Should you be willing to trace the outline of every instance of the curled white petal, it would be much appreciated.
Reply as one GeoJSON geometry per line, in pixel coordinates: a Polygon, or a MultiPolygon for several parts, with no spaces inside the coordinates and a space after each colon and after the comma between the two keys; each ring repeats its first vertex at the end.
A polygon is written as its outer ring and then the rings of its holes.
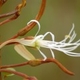
{"type": "Polygon", "coordinates": [[[38,23],[37,24],[39,29],[38,30],[36,34],[35,35],[36,37],[40,30],[40,26],[41,27],[39,22],[36,20],[31,20],[26,24],[28,25],[32,22],[38,23]]]}

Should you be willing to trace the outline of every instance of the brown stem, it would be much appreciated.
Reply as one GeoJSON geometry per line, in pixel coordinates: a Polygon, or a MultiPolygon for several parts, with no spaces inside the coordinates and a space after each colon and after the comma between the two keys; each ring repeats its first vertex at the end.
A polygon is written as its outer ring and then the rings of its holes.
{"type": "Polygon", "coordinates": [[[0,19],[6,17],[13,15],[18,11],[16,10],[5,14],[0,15],[0,19]]]}
{"type": "Polygon", "coordinates": [[[41,64],[52,62],[56,64],[57,64],[57,65],[61,70],[70,75],[74,75],[74,73],[65,68],[58,60],[51,58],[49,58],[45,60],[40,59],[32,60],[30,60],[30,61],[18,64],[10,65],[1,66],[0,68],[2,69],[5,68],[14,67],[18,67],[26,65],[37,66],[41,64]]]}
{"type": "MultiPolygon", "coordinates": [[[[0,51],[0,67],[1,65],[1,49],[0,51]]],[[[2,76],[0,71],[0,80],[2,80],[2,76]]]]}
{"type": "Polygon", "coordinates": [[[16,17],[17,19],[20,14],[21,10],[26,4],[26,0],[22,0],[22,3],[17,6],[15,10],[15,11],[8,13],[4,14],[0,16],[1,18],[6,17],[12,15],[14,15],[12,17],[1,22],[0,21],[0,26],[11,21],[16,19],[16,17]]]}
{"type": "Polygon", "coordinates": [[[38,79],[33,76],[29,76],[21,72],[9,70],[7,69],[0,69],[0,72],[5,72],[17,75],[18,76],[23,77],[24,80],[36,80],[38,79]]]}
{"type": "Polygon", "coordinates": [[[13,20],[17,18],[18,16],[17,17],[16,15],[12,17],[1,22],[0,21],[0,26],[4,24],[13,20]]]}
{"type": "Polygon", "coordinates": [[[8,0],[0,0],[0,8],[4,3],[8,0]]]}
{"type": "Polygon", "coordinates": [[[22,66],[27,65],[30,63],[28,62],[22,62],[24,63],[16,64],[8,65],[0,66],[0,69],[8,68],[13,67],[18,67],[22,66]]]}
{"type": "MultiPolygon", "coordinates": [[[[24,35],[32,29],[36,24],[37,23],[33,22],[31,23],[22,29],[15,35],[10,39],[17,38],[19,36],[23,36],[24,35]]],[[[43,14],[45,8],[46,2],[46,0],[42,0],[41,6],[38,14],[36,15],[35,20],[39,21],[43,14]]]]}
{"type": "Polygon", "coordinates": [[[6,69],[0,69],[0,72],[5,72],[14,74],[22,77],[26,79],[28,79],[30,77],[25,74],[20,72],[19,72],[6,69]]]}
{"type": "Polygon", "coordinates": [[[61,64],[58,60],[51,58],[47,59],[45,60],[47,61],[43,61],[43,63],[52,62],[56,64],[57,64],[57,65],[61,70],[70,75],[74,75],[74,73],[70,71],[61,64]]]}
{"type": "MultiPolygon", "coordinates": [[[[0,52],[0,67],[2,64],[1,53],[1,49],[0,52]]],[[[2,80],[2,75],[0,71],[0,80],[2,80]]],[[[1,37],[0,36],[0,38],[1,38],[1,37]]],[[[1,41],[1,40],[0,39],[0,41],[1,41]]]]}

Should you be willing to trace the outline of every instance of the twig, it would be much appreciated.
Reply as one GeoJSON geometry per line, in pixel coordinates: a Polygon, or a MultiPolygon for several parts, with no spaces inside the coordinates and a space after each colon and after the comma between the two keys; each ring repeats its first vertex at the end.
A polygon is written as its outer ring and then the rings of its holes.
{"type": "Polygon", "coordinates": [[[0,21],[0,26],[4,24],[13,20],[17,18],[19,15],[16,16],[15,14],[14,16],[1,22],[0,21]]]}
{"type": "Polygon", "coordinates": [[[0,0],[0,8],[4,3],[8,0],[0,0]]]}
{"type": "MultiPolygon", "coordinates": [[[[15,35],[10,39],[17,38],[19,36],[23,36],[24,35],[28,32],[33,28],[35,28],[33,27],[37,24],[34,22],[31,23],[22,29],[15,35]]],[[[41,6],[39,12],[35,18],[35,20],[38,20],[39,21],[43,14],[45,8],[46,2],[46,0],[42,0],[41,6]]]]}
{"type": "Polygon", "coordinates": [[[17,19],[20,14],[21,10],[26,4],[26,0],[22,0],[22,3],[17,6],[15,10],[16,11],[10,12],[12,13],[7,13],[0,16],[1,18],[10,16],[11,15],[15,15],[13,16],[12,17],[1,22],[0,21],[0,26],[11,21],[16,19],[16,17],[17,19]]]}
{"type": "Polygon", "coordinates": [[[18,67],[26,65],[36,66],[46,63],[54,62],[53,63],[57,64],[57,65],[61,70],[70,75],[74,75],[74,73],[65,68],[58,60],[51,58],[49,58],[45,60],[40,59],[30,60],[30,61],[18,64],[8,65],[2,66],[0,67],[1,69],[6,68],[14,67],[18,67]]]}
{"type": "MultiPolygon", "coordinates": [[[[0,52],[0,67],[2,64],[1,53],[1,49],[0,52]]],[[[2,80],[2,75],[0,71],[0,80],[2,80]]],[[[0,41],[1,43],[1,39],[0,41]]],[[[1,37],[0,36],[0,38],[1,38],[1,37]]]]}
{"type": "MultiPolygon", "coordinates": [[[[23,73],[16,71],[5,69],[0,69],[0,72],[5,72],[14,74],[24,78],[28,80],[31,80],[32,77],[30,77],[23,73]]],[[[34,78],[34,77],[33,76],[33,78],[34,78]]]]}
{"type": "MultiPolygon", "coordinates": [[[[1,65],[1,49],[0,51],[0,67],[1,65]]],[[[2,80],[2,76],[0,71],[0,80],[2,80]]]]}
{"type": "Polygon", "coordinates": [[[4,14],[0,15],[0,19],[6,17],[13,15],[18,12],[17,11],[17,10],[4,14]]]}

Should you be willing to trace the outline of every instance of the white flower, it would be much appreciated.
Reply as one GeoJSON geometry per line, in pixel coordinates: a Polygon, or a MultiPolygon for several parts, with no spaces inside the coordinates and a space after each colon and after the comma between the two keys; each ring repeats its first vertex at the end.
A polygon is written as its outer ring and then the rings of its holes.
{"type": "Polygon", "coordinates": [[[76,36],[76,34],[74,30],[74,23],[73,26],[69,33],[62,41],[58,42],[55,41],[55,37],[54,34],[53,34],[50,32],[48,32],[43,35],[39,35],[37,36],[38,33],[40,29],[40,25],[38,21],[34,20],[30,21],[30,22],[34,21],[35,22],[39,25],[39,29],[37,33],[34,38],[30,39],[24,39],[26,38],[18,39],[13,39],[6,41],[0,45],[0,49],[1,48],[7,44],[9,43],[16,42],[20,44],[16,44],[15,47],[14,47],[17,52],[26,59],[30,60],[31,59],[35,59],[35,57],[28,51],[27,50],[24,46],[27,46],[36,48],[41,54],[44,58],[45,60],[47,58],[44,54],[40,49],[40,47],[51,49],[50,50],[53,58],[55,58],[53,51],[54,49],[62,52],[69,56],[76,57],[80,57],[80,53],[73,52],[73,50],[75,50],[79,45],[80,47],[80,38],[78,41],[74,42],[73,42],[76,36]],[[52,39],[50,42],[50,40],[46,40],[44,39],[46,35],[47,37],[48,34],[50,34],[52,39]]]}

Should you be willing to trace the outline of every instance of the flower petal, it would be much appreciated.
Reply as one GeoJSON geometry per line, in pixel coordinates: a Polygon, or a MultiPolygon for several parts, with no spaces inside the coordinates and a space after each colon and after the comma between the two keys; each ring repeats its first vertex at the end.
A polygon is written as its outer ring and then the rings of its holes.
{"type": "Polygon", "coordinates": [[[14,47],[14,48],[18,53],[19,54],[24,58],[28,60],[34,60],[35,58],[24,46],[20,44],[16,44],[14,47]]]}

